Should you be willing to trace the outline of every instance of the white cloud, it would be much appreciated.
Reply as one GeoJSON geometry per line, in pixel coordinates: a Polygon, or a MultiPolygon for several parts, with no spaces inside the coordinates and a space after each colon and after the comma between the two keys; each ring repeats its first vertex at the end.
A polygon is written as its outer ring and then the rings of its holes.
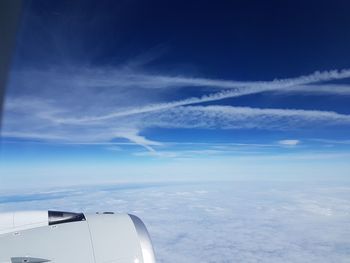
{"type": "Polygon", "coordinates": [[[119,131],[114,135],[118,138],[123,138],[128,139],[128,140],[144,147],[148,150],[152,152],[154,152],[154,149],[150,146],[158,146],[162,145],[161,143],[149,140],[144,137],[139,135],[137,130],[133,129],[134,130],[119,131]]]}
{"type": "Polygon", "coordinates": [[[348,237],[350,233],[350,202],[347,197],[350,187],[348,183],[328,183],[272,182],[253,181],[241,182],[219,182],[184,184],[125,184],[88,187],[73,187],[65,189],[48,189],[41,191],[37,189],[31,193],[15,192],[0,195],[0,211],[35,209],[43,210],[47,209],[77,211],[116,211],[136,214],[144,221],[150,233],[156,252],[157,262],[180,263],[205,262],[289,262],[302,263],[311,262],[348,262],[350,242],[348,237]]]}
{"type": "Polygon", "coordinates": [[[119,117],[112,120],[101,120],[97,123],[93,121],[85,123],[65,124],[59,124],[55,121],[51,121],[47,118],[43,119],[37,116],[41,113],[33,111],[30,115],[26,115],[23,111],[12,112],[8,109],[8,116],[4,121],[4,129],[1,136],[39,139],[64,142],[87,143],[95,143],[108,142],[115,138],[123,138],[140,145],[154,152],[153,146],[161,146],[161,143],[146,138],[140,134],[143,130],[151,127],[172,128],[225,129],[256,129],[279,130],[291,130],[300,129],[312,126],[322,127],[334,125],[350,125],[350,116],[333,112],[287,109],[265,109],[245,107],[219,106],[187,106],[185,107],[176,107],[153,112],[147,112],[127,117],[119,117]],[[22,120],[19,123],[18,118],[22,120]]]}
{"type": "MultiPolygon", "coordinates": [[[[155,82],[155,86],[164,85],[165,87],[174,85],[177,86],[205,86],[229,89],[233,88],[233,91],[227,90],[198,97],[189,98],[182,100],[163,103],[151,104],[141,107],[137,107],[125,110],[119,109],[118,111],[98,116],[93,116],[78,118],[68,118],[56,119],[57,122],[66,123],[92,122],[144,113],[163,110],[176,107],[210,102],[247,95],[268,91],[282,91],[321,92],[340,94],[338,95],[350,94],[350,89],[343,86],[337,87],[336,85],[312,86],[306,86],[306,84],[348,78],[350,77],[350,70],[344,70],[340,71],[333,71],[317,72],[313,74],[290,79],[275,80],[270,82],[244,82],[189,78],[156,76],[142,76],[147,79],[151,82],[155,82]]],[[[141,82],[141,86],[145,83],[141,82]]],[[[139,77],[133,76],[137,79],[139,77]]]]}
{"type": "Polygon", "coordinates": [[[313,84],[308,84],[310,85],[304,85],[289,87],[285,89],[280,89],[275,91],[275,92],[284,93],[293,93],[304,94],[306,95],[310,93],[311,94],[326,94],[344,96],[342,95],[349,96],[350,94],[350,86],[346,84],[321,84],[317,85],[313,84]]]}
{"type": "MultiPolygon", "coordinates": [[[[181,87],[208,87],[224,89],[252,88],[251,92],[260,92],[277,89],[285,89],[297,86],[301,86],[304,90],[308,89],[307,85],[320,83],[335,80],[350,78],[350,69],[325,71],[321,72],[317,71],[309,75],[300,76],[295,78],[277,79],[270,81],[245,81],[225,80],[183,76],[183,75],[172,76],[151,74],[147,74],[140,72],[104,68],[106,69],[95,69],[86,69],[74,73],[73,81],[80,86],[116,87],[139,87],[156,89],[154,88],[181,87]]],[[[332,92],[332,87],[327,91],[332,92]]]]}
{"type": "Polygon", "coordinates": [[[211,129],[215,128],[226,129],[253,129],[257,128],[260,129],[279,130],[296,129],[313,125],[323,126],[341,124],[350,125],[350,116],[333,112],[304,110],[286,109],[266,109],[246,107],[218,106],[188,106],[186,107],[180,107],[161,112],[156,115],[149,118],[146,123],[161,127],[178,128],[198,128],[211,129]]]}
{"type": "Polygon", "coordinates": [[[61,70],[52,70],[45,71],[30,71],[16,72],[10,83],[9,94],[5,102],[5,107],[2,136],[22,138],[32,138],[53,141],[84,143],[98,143],[111,141],[115,138],[122,138],[145,147],[150,151],[154,151],[154,146],[160,146],[159,142],[145,138],[142,134],[145,129],[153,127],[240,129],[244,128],[277,130],[298,129],[313,125],[321,127],[332,125],[349,125],[349,116],[330,111],[289,109],[263,109],[251,107],[216,106],[213,102],[225,99],[266,91],[276,91],[299,90],[303,92],[314,90],[333,92],[339,95],[344,94],[344,85],[335,90],[334,84],[326,86],[323,82],[340,79],[349,78],[350,70],[317,72],[310,75],[287,79],[268,81],[247,82],[243,81],[218,80],[188,77],[152,75],[126,70],[103,69],[61,70]],[[177,87],[182,88],[192,86],[220,89],[221,91],[205,93],[209,89],[198,89],[198,97],[182,98],[173,101],[173,90],[166,87],[177,87]],[[204,103],[211,104],[208,106],[193,105],[204,103]],[[319,90],[317,84],[324,85],[319,90]]]}
{"type": "Polygon", "coordinates": [[[280,140],[278,143],[282,145],[289,146],[295,146],[301,143],[300,140],[292,139],[288,139],[286,140],[280,140]]]}

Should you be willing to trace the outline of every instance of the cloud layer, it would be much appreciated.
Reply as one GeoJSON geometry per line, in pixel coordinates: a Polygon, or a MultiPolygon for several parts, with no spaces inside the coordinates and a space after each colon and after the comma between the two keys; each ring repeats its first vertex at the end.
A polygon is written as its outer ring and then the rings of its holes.
{"type": "Polygon", "coordinates": [[[348,262],[350,247],[349,235],[350,209],[349,194],[350,186],[346,184],[322,184],[279,182],[270,183],[259,181],[252,182],[177,184],[170,185],[160,184],[111,185],[95,187],[77,187],[30,192],[26,194],[4,193],[0,196],[0,211],[31,209],[50,209],[80,211],[113,211],[133,213],[139,216],[145,221],[154,243],[158,262],[178,263],[207,262],[306,262],[348,262]]]}

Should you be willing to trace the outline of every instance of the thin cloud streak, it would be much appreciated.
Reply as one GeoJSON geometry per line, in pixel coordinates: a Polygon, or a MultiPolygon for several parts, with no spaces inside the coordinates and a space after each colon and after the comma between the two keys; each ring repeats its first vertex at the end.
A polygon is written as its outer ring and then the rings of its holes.
{"type": "Polygon", "coordinates": [[[296,86],[315,84],[323,82],[350,78],[350,69],[323,71],[322,72],[318,71],[308,75],[303,75],[295,78],[277,79],[270,81],[245,81],[225,80],[195,77],[181,76],[182,75],[174,76],[148,74],[126,70],[104,69],[106,70],[96,69],[88,69],[81,72],[75,73],[75,83],[84,86],[115,87],[139,87],[155,89],[170,87],[208,87],[224,89],[249,88],[258,88],[263,91],[265,90],[286,88],[296,86]],[[78,77],[80,73],[82,77],[78,77]]]}
{"type": "MultiPolygon", "coordinates": [[[[162,83],[166,86],[204,86],[208,87],[229,88],[243,88],[247,87],[264,88],[268,90],[278,88],[276,89],[282,88],[316,83],[328,81],[341,79],[350,78],[350,69],[345,69],[341,70],[322,71],[324,72],[317,71],[312,74],[300,76],[301,77],[282,79],[277,79],[270,81],[240,81],[220,80],[201,78],[179,77],[163,76],[152,76],[144,75],[144,79],[152,83],[162,83]]],[[[155,87],[159,87],[159,85],[155,85],[155,87]]],[[[142,74],[141,77],[142,80],[142,74]]]]}
{"type": "Polygon", "coordinates": [[[350,125],[350,116],[329,111],[286,109],[266,109],[246,107],[220,106],[187,106],[170,109],[153,116],[147,120],[148,125],[153,124],[154,126],[170,128],[194,128],[213,129],[217,128],[224,129],[260,129],[277,130],[298,129],[312,125],[326,126],[339,125],[350,125]]]}
{"type": "Polygon", "coordinates": [[[276,80],[269,82],[238,82],[202,79],[181,78],[155,77],[158,81],[170,83],[170,82],[185,85],[212,86],[223,88],[235,88],[234,91],[227,90],[220,92],[202,96],[203,97],[195,97],[182,100],[165,103],[153,104],[142,107],[120,111],[98,116],[93,116],[80,118],[56,119],[57,122],[64,123],[76,123],[93,122],[138,114],[163,110],[176,107],[218,101],[225,99],[244,96],[269,91],[294,91],[317,92],[321,92],[341,94],[350,94],[350,89],[344,89],[344,87],[327,86],[319,87],[312,86],[309,88],[306,84],[342,79],[350,77],[350,70],[343,70],[341,71],[335,71],[317,72],[313,74],[296,78],[280,80],[276,80]],[[236,89],[240,86],[245,88],[243,89],[236,89]]]}
{"type": "Polygon", "coordinates": [[[322,94],[342,96],[349,96],[350,94],[350,85],[338,84],[320,84],[318,85],[313,84],[309,85],[304,85],[289,87],[285,89],[280,89],[273,92],[280,93],[296,93],[300,94],[301,93],[306,95],[311,94],[322,94]]]}
{"type": "Polygon", "coordinates": [[[151,151],[155,150],[149,147],[163,145],[160,143],[143,137],[139,133],[145,129],[154,127],[167,128],[232,129],[242,129],[249,128],[275,130],[298,129],[312,125],[328,126],[337,125],[350,125],[350,116],[333,112],[287,109],[265,109],[245,107],[221,106],[189,106],[185,107],[178,107],[155,113],[155,112],[146,113],[138,116],[133,120],[134,126],[127,128],[129,124],[124,118],[116,124],[107,120],[99,125],[103,125],[97,129],[94,124],[75,125],[69,126],[64,125],[64,130],[59,133],[54,125],[50,126],[46,123],[43,129],[36,132],[27,127],[25,131],[8,130],[3,131],[2,136],[11,137],[30,138],[48,140],[56,140],[82,142],[86,143],[88,142],[97,143],[110,140],[114,138],[123,138],[140,145],[151,151]],[[80,135],[84,130],[84,136],[80,135]]]}
{"type": "MultiPolygon", "coordinates": [[[[49,91],[43,93],[39,92],[31,97],[27,94],[22,96],[8,97],[5,104],[4,129],[1,136],[28,139],[32,138],[50,141],[93,143],[107,142],[117,138],[122,138],[141,146],[154,153],[154,146],[160,146],[160,143],[140,135],[145,129],[155,127],[167,128],[242,129],[250,128],[255,129],[280,130],[304,128],[311,125],[319,125],[323,127],[331,125],[350,125],[350,116],[330,111],[291,109],[266,109],[250,107],[220,106],[214,105],[207,106],[197,105],[267,91],[282,91],[299,90],[305,93],[311,91],[327,92],[331,90],[336,94],[343,95],[345,91],[344,85],[325,84],[322,82],[350,78],[350,70],[317,72],[308,76],[264,82],[260,81],[252,82],[227,81],[195,78],[171,77],[124,73],[120,72],[116,76],[112,74],[112,70],[103,71],[99,70],[97,74],[86,70],[84,77],[88,71],[92,75],[85,78],[74,78],[69,88],[63,86],[70,78],[58,78],[55,72],[53,80],[59,80],[48,87],[49,91]],[[140,103],[134,101],[136,93],[129,89],[122,90],[110,89],[105,93],[98,93],[101,87],[112,84],[119,85],[135,85],[135,88],[151,87],[153,82],[157,87],[182,86],[202,86],[226,89],[219,92],[167,102],[157,102],[165,99],[158,95],[158,91],[144,93],[146,98],[140,103]],[[94,89],[82,88],[87,83],[92,86],[97,85],[94,89]],[[62,92],[57,92],[60,87],[65,88],[62,92]],[[86,99],[80,101],[79,94],[86,99]],[[75,91],[71,95],[71,88],[75,91]]],[[[38,86],[32,84],[27,91],[38,86]]]]}

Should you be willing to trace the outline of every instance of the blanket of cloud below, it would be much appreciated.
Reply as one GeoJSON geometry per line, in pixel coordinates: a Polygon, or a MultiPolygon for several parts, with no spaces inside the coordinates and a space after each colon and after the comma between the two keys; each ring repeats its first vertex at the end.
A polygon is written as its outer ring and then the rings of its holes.
{"type": "Polygon", "coordinates": [[[158,262],[276,262],[350,262],[350,183],[328,183],[254,182],[244,182],[168,184],[134,184],[74,187],[62,189],[54,189],[17,194],[8,192],[0,194],[0,211],[36,209],[52,209],[78,211],[113,211],[133,213],[141,217],[148,227],[154,243],[158,262]]]}

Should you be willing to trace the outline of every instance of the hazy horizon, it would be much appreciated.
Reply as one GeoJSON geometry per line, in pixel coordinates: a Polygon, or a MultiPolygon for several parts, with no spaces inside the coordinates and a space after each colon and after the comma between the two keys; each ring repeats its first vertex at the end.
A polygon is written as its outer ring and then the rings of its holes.
{"type": "Polygon", "coordinates": [[[0,211],[51,209],[79,211],[111,210],[134,213],[144,220],[154,241],[157,259],[162,262],[348,262],[350,247],[350,39],[350,3],[341,0],[331,1],[157,1],[110,1],[61,1],[27,0],[24,4],[4,104],[0,152],[0,211]]]}

